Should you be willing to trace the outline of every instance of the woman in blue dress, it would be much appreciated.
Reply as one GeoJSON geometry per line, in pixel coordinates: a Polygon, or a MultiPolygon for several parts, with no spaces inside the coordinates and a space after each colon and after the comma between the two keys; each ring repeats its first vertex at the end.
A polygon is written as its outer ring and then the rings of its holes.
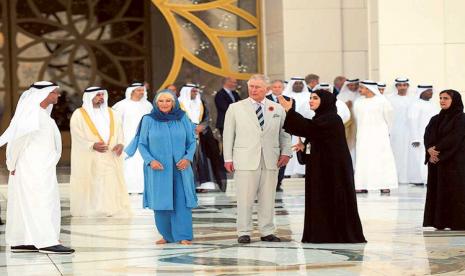
{"type": "Polygon", "coordinates": [[[176,97],[168,90],[163,90],[156,95],[154,102],[154,108],[152,112],[142,118],[136,136],[125,151],[130,157],[138,149],[144,160],[144,184],[143,207],[154,210],[156,227],[163,238],[156,242],[157,244],[174,243],[189,245],[193,239],[192,208],[197,207],[197,200],[193,172],[191,165],[195,152],[196,146],[193,125],[181,109],[176,97]]]}

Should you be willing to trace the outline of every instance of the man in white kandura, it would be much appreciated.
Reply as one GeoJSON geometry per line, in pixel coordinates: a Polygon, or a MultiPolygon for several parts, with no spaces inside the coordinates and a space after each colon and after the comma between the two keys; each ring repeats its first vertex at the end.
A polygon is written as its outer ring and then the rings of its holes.
{"type": "Polygon", "coordinates": [[[409,141],[410,139],[410,132],[408,120],[408,110],[413,102],[414,98],[408,94],[409,84],[409,79],[405,78],[397,78],[395,81],[395,85],[397,92],[387,97],[393,108],[394,113],[392,127],[390,135],[393,152],[395,157],[399,183],[409,183],[408,176],[408,153],[410,145],[409,141]]]}
{"type": "Polygon", "coordinates": [[[6,156],[7,167],[10,172],[8,184],[7,221],[5,237],[6,243],[11,246],[11,252],[39,252],[49,254],[72,254],[74,250],[61,245],[59,240],[60,234],[61,218],[60,199],[56,174],[56,166],[61,156],[62,146],[60,133],[55,122],[50,116],[54,104],[56,104],[60,95],[59,88],[56,84],[44,81],[33,83],[29,89],[22,93],[17,105],[15,113],[7,129],[0,138],[0,147],[7,143],[6,156]]]}
{"type": "Polygon", "coordinates": [[[383,96],[386,88],[386,83],[382,82],[377,82],[378,89],[383,96]]]}
{"type": "Polygon", "coordinates": [[[122,155],[123,147],[123,133],[121,122],[119,118],[112,109],[107,106],[108,94],[106,90],[99,87],[89,87],[83,93],[83,107],[75,110],[71,117],[70,128],[72,141],[71,158],[70,199],[71,216],[86,216],[90,217],[103,216],[127,216],[131,214],[130,205],[123,172],[123,160],[122,155]]]}
{"type": "Polygon", "coordinates": [[[389,137],[389,131],[392,120],[392,106],[379,91],[377,87],[377,82],[367,80],[361,82],[359,88],[361,96],[354,104],[354,115],[357,126],[356,141],[355,186],[357,192],[368,192],[368,190],[380,190],[383,194],[390,193],[390,189],[398,187],[396,167],[389,137]]]}
{"type": "MultiPolygon", "coordinates": [[[[293,99],[295,106],[295,111],[301,114],[301,115],[305,114],[305,110],[309,110],[308,103],[310,99],[310,94],[309,89],[305,82],[305,79],[300,77],[293,77],[286,86],[284,90],[283,95],[293,99]]],[[[286,167],[285,172],[285,176],[301,175],[305,174],[305,165],[300,165],[297,159],[297,155],[294,155],[291,159],[286,167]]],[[[292,136],[292,145],[294,145],[302,143],[302,138],[296,136],[292,136]]]]}
{"type": "Polygon", "coordinates": [[[346,138],[352,159],[353,164],[355,165],[356,158],[355,154],[356,150],[356,126],[354,120],[353,107],[354,103],[360,96],[358,91],[359,85],[359,79],[358,78],[354,79],[347,79],[344,83],[338,95],[337,96],[337,100],[344,102],[348,107],[351,113],[351,118],[348,122],[344,123],[345,125],[346,138]]]}
{"type": "MultiPolygon", "coordinates": [[[[126,90],[125,95],[125,99],[115,104],[113,108],[121,117],[124,136],[124,145],[126,146],[131,142],[135,135],[140,122],[143,116],[151,112],[153,108],[152,104],[147,99],[147,91],[143,83],[135,82],[130,85],[126,90]]],[[[143,170],[144,162],[138,150],[133,157],[125,160],[124,163],[124,172],[128,193],[142,193],[144,189],[144,175],[143,170]]]]}
{"type": "Polygon", "coordinates": [[[427,183],[427,165],[425,165],[425,153],[426,151],[424,143],[424,136],[426,127],[434,115],[438,114],[440,110],[439,105],[435,104],[431,99],[433,95],[433,85],[418,85],[417,89],[416,98],[412,104],[408,111],[408,117],[410,132],[410,140],[408,164],[408,177],[409,183],[412,183],[416,185],[422,185],[427,183]]]}
{"type": "Polygon", "coordinates": [[[276,187],[279,168],[287,164],[291,155],[290,135],[282,129],[286,114],[283,108],[278,104],[265,98],[269,81],[265,75],[253,75],[248,82],[248,89],[249,97],[236,103],[231,104],[226,113],[223,135],[225,167],[228,172],[234,172],[237,200],[237,229],[239,243],[250,243],[250,236],[253,230],[252,215],[252,209],[255,199],[258,198],[258,223],[262,241],[273,242],[280,242],[279,238],[275,236],[274,211],[276,187]]]}

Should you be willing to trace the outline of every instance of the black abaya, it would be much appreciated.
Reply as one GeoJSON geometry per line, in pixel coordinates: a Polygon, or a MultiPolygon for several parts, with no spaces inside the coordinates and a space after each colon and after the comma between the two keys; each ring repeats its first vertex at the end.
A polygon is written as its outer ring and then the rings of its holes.
{"type": "Polygon", "coordinates": [[[320,108],[316,110],[316,115],[313,120],[306,119],[293,110],[288,111],[283,128],[290,134],[310,139],[311,149],[310,157],[306,165],[305,188],[305,213],[304,230],[302,242],[307,243],[365,243],[361,222],[358,213],[353,174],[353,168],[350,154],[345,137],[345,129],[341,118],[336,114],[335,99],[333,95],[326,91],[327,95],[322,92],[316,91],[322,100],[320,108]]]}
{"type": "MultiPolygon", "coordinates": [[[[428,174],[427,191],[423,227],[431,226],[440,229],[449,228],[453,230],[465,230],[465,115],[463,112],[463,106],[460,95],[457,91],[452,92],[452,104],[449,110],[442,110],[440,114],[433,117],[425,130],[425,145],[426,149],[435,146],[436,150],[440,152],[438,157],[439,161],[435,164],[428,162],[428,174]]],[[[429,160],[430,155],[426,151],[426,161],[429,160]]]]}

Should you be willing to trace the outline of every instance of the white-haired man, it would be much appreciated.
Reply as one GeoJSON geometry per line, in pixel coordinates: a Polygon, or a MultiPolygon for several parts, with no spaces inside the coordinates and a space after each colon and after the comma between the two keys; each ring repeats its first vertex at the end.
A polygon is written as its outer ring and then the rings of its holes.
{"type": "Polygon", "coordinates": [[[253,230],[252,215],[252,208],[256,197],[258,201],[258,223],[262,241],[279,242],[279,238],[275,236],[274,209],[276,186],[279,168],[287,164],[291,155],[291,144],[290,135],[284,132],[282,128],[285,118],[285,110],[278,104],[265,98],[269,81],[265,75],[253,75],[248,82],[248,98],[231,105],[226,113],[223,136],[225,167],[228,172],[234,172],[237,200],[237,229],[239,243],[250,243],[250,235],[253,230]]]}

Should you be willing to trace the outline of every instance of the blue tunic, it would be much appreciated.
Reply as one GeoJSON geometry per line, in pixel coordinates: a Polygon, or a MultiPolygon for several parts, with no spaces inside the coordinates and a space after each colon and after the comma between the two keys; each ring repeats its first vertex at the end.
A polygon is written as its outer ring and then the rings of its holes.
{"type": "Polygon", "coordinates": [[[157,211],[164,210],[174,210],[174,197],[175,183],[182,183],[185,200],[185,205],[188,209],[197,207],[197,198],[195,190],[193,171],[191,166],[180,172],[175,174],[176,167],[176,163],[183,159],[188,159],[192,162],[196,147],[196,141],[193,126],[185,114],[181,120],[173,120],[164,122],[156,120],[146,114],[141,121],[139,139],[134,139],[125,151],[128,152],[135,151],[135,147],[137,147],[144,160],[144,186],[143,207],[157,211]],[[162,170],[153,170],[150,166],[150,162],[154,160],[159,161],[165,169],[162,170]]]}

